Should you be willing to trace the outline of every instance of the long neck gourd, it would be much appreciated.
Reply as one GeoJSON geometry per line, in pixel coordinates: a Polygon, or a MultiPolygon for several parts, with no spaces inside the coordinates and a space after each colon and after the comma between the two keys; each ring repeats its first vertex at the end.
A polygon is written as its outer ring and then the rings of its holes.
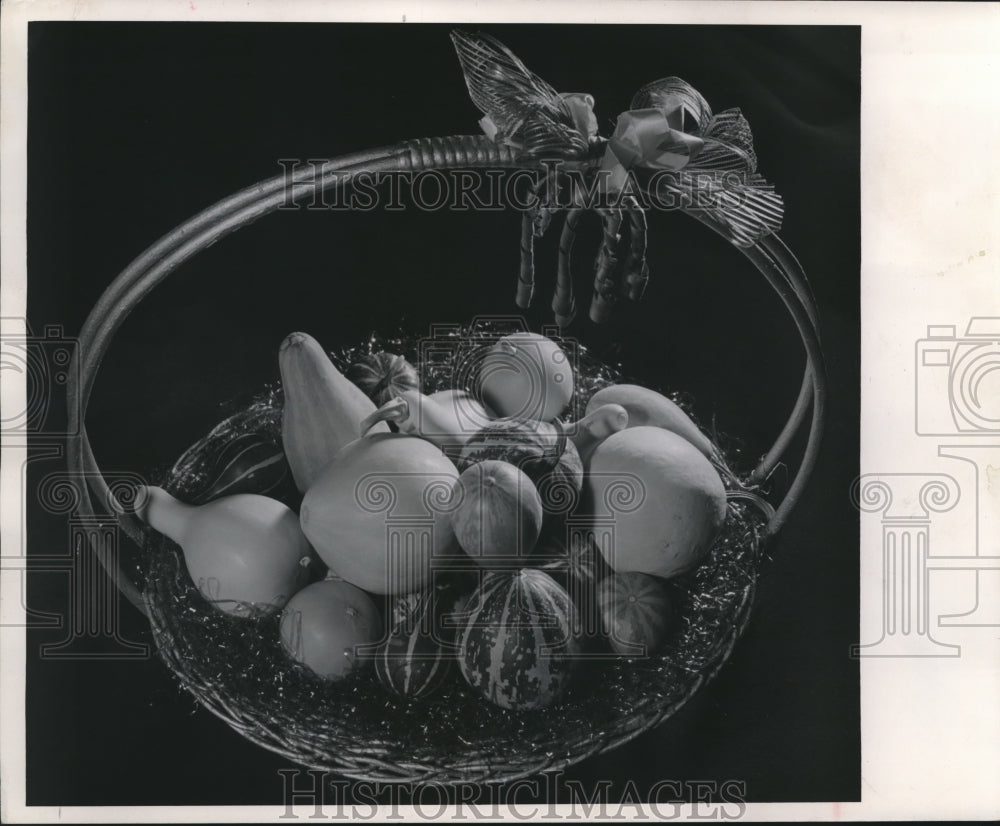
{"type": "Polygon", "coordinates": [[[298,516],[284,504],[268,497],[252,494],[229,495],[200,506],[183,503],[159,487],[145,487],[140,495],[138,514],[148,525],[180,546],[188,572],[202,596],[221,611],[240,616],[269,614],[280,609],[307,580],[311,548],[300,527],[298,516]]]}

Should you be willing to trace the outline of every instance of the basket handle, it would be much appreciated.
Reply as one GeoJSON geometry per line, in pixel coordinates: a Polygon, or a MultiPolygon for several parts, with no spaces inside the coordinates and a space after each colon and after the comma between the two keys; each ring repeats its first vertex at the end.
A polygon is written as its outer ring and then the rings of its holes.
{"type": "MultiPolygon", "coordinates": [[[[68,471],[78,486],[80,515],[95,517],[91,494],[112,506],[125,533],[142,547],[148,528],[121,504],[106,482],[94,456],[85,427],[86,410],[99,368],[117,328],[149,292],[188,259],[227,235],[286,204],[347,183],[355,174],[451,168],[534,168],[539,165],[516,157],[508,146],[497,146],[482,135],[419,139],[331,160],[316,168],[301,169],[289,178],[283,174],[261,181],[213,205],[164,235],[125,268],[98,299],[80,331],[67,384],[70,441],[67,450],[68,471]]],[[[825,372],[817,328],[815,304],[801,268],[781,241],[772,236],[753,247],[740,249],[780,295],[796,324],[806,351],[806,366],[800,397],[780,436],[754,474],[763,479],[778,460],[803,422],[811,400],[812,416],[807,445],[794,480],[767,527],[769,536],[777,532],[798,500],[816,463],[825,407],[825,372]]],[[[148,615],[141,591],[107,549],[94,543],[93,551],[115,584],[137,609],[148,615]]],[[[684,210],[723,235],[723,226],[710,213],[684,210]]]]}

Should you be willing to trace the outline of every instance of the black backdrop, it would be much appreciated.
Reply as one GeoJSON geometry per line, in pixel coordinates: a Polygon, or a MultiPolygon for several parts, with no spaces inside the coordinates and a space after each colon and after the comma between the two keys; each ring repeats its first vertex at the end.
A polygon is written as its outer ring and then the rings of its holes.
{"type": "MultiPolygon", "coordinates": [[[[859,667],[847,655],[858,629],[858,523],[847,494],[858,467],[859,353],[859,156],[860,30],[854,27],[508,26],[486,27],[557,89],[593,93],[602,134],[608,134],[637,87],[671,73],[692,82],[717,110],[739,105],[753,127],[761,170],[784,196],[788,212],[781,234],[802,261],[817,294],[833,393],[822,459],[805,498],[775,545],[748,630],[722,674],[666,725],[609,754],[589,759],[566,773],[588,785],[606,777],[618,794],[629,778],[642,790],[658,780],[743,780],[750,801],[857,800],[860,793],[859,667]]],[[[29,32],[29,322],[35,330],[57,323],[72,337],[112,276],[161,234],[221,197],[278,172],[278,158],[322,158],[418,136],[475,133],[479,114],[470,102],[444,25],[378,25],[66,23],[32,23],[29,32]]],[[[169,462],[220,418],[224,404],[277,378],[276,346],[290,330],[307,330],[329,347],[356,342],[373,329],[467,320],[474,313],[512,313],[520,220],[516,214],[407,211],[400,213],[289,212],[270,216],[197,256],[154,292],[123,326],[105,362],[87,415],[91,438],[101,467],[146,473],[169,462]]],[[[28,804],[281,804],[283,760],[243,739],[187,698],[156,658],[131,662],[43,659],[38,646],[62,639],[64,630],[29,631],[27,703],[28,804]]],[[[684,215],[652,215],[652,282],[642,305],[621,312],[602,330],[583,321],[569,331],[653,384],[691,394],[699,417],[742,439],[746,457],[761,455],[779,430],[797,392],[804,357],[791,322],[746,259],[684,215]]],[[[29,554],[67,553],[66,517],[46,514],[30,492],[60,462],[39,458],[29,469],[29,554]]],[[[28,581],[32,609],[68,613],[66,577],[37,572],[28,581]]],[[[597,225],[581,233],[580,295],[585,296],[597,225]]],[[[142,618],[125,603],[120,622],[126,639],[150,642],[142,618]]],[[[537,247],[540,282],[554,271],[554,237],[537,247]]],[[[545,288],[530,318],[549,322],[545,288]]]]}

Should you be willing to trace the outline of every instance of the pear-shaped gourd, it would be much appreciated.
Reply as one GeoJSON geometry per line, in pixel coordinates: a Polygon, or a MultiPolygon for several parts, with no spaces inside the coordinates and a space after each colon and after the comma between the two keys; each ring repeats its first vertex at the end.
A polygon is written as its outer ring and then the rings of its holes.
{"type": "Polygon", "coordinates": [[[241,494],[219,498],[205,505],[195,506],[182,503],[160,487],[147,487],[139,514],[149,525],[181,546],[188,572],[200,593],[218,610],[238,616],[267,615],[279,610],[306,583],[310,561],[310,547],[295,513],[277,500],[254,494],[241,494]]]}
{"type": "MultiPolygon", "coordinates": [[[[377,408],[361,389],[339,372],[318,342],[306,333],[296,332],[286,337],[279,350],[279,364],[284,394],[282,426],[282,439],[285,452],[296,485],[301,492],[306,492],[341,448],[358,438],[362,421],[377,408]]],[[[387,432],[388,426],[380,423],[373,426],[376,431],[387,432]]]]}
{"type": "Polygon", "coordinates": [[[626,428],[629,423],[629,415],[626,409],[618,404],[605,404],[592,410],[588,409],[587,415],[578,422],[566,427],[569,437],[577,449],[582,463],[586,466],[591,455],[600,443],[613,434],[626,428]]]}
{"type": "Polygon", "coordinates": [[[400,393],[366,418],[361,425],[362,432],[367,432],[380,422],[393,421],[401,433],[420,437],[436,445],[452,458],[456,457],[466,442],[491,421],[491,416],[485,407],[464,391],[447,390],[428,395],[424,395],[415,390],[408,390],[400,393]]]}
{"type": "Polygon", "coordinates": [[[586,409],[588,415],[605,405],[614,404],[624,407],[627,411],[629,428],[651,426],[666,429],[684,438],[698,449],[705,457],[714,462],[720,462],[721,458],[714,444],[678,405],[658,392],[638,385],[616,384],[601,389],[591,397],[586,409]]]}

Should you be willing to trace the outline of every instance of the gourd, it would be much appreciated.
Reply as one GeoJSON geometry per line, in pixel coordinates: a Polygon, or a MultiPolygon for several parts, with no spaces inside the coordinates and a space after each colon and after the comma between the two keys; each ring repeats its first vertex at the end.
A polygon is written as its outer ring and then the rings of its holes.
{"type": "Polygon", "coordinates": [[[701,452],[683,437],[662,428],[645,426],[626,429],[614,434],[598,445],[591,457],[585,495],[591,513],[597,518],[612,518],[614,526],[613,546],[599,548],[616,572],[636,571],[667,578],[693,567],[706,555],[724,523],[726,515],[726,492],[717,470],[701,452]]]}
{"type": "Polygon", "coordinates": [[[444,629],[439,621],[442,612],[438,597],[445,594],[438,589],[426,589],[396,599],[393,608],[393,625],[386,640],[380,645],[375,654],[375,670],[380,683],[394,695],[412,699],[421,699],[431,695],[445,683],[453,670],[454,655],[452,638],[455,632],[444,629]]]}
{"type": "Polygon", "coordinates": [[[307,667],[319,677],[330,680],[338,680],[357,670],[365,668],[371,660],[372,653],[382,636],[382,623],[378,610],[370,597],[357,587],[337,579],[329,578],[308,586],[293,597],[282,612],[279,629],[282,646],[293,659],[307,667]]]}
{"type": "Polygon", "coordinates": [[[515,710],[539,709],[550,705],[564,694],[572,678],[580,648],[575,630],[578,626],[575,607],[564,589],[545,573],[537,569],[525,568],[513,573],[489,572],[468,604],[469,620],[459,639],[459,668],[464,678],[475,691],[503,708],[515,710]]]}
{"type": "Polygon", "coordinates": [[[634,657],[645,657],[654,654],[664,645],[671,627],[673,618],[673,605],[665,585],[655,578],[639,572],[626,572],[611,575],[602,580],[598,592],[598,602],[604,632],[611,647],[617,653],[634,657]]]}
{"type": "Polygon", "coordinates": [[[366,433],[379,422],[394,422],[401,433],[418,436],[432,442],[452,457],[456,456],[468,440],[491,421],[490,413],[469,394],[463,391],[447,390],[428,395],[424,395],[414,390],[408,390],[400,393],[373,412],[361,423],[361,432],[366,433]]]}
{"type": "Polygon", "coordinates": [[[535,333],[521,332],[503,337],[485,354],[479,369],[478,386],[480,398],[501,416],[551,421],[561,414],[571,399],[574,387],[573,368],[567,355],[554,341],[535,333]]]}
{"type": "Polygon", "coordinates": [[[194,500],[194,504],[200,504],[228,495],[243,493],[269,494],[279,499],[290,479],[291,472],[281,447],[256,433],[245,433],[232,440],[222,448],[214,458],[206,484],[194,500]]]}
{"type": "Polygon", "coordinates": [[[614,384],[597,391],[588,402],[586,413],[590,414],[605,405],[616,404],[624,407],[628,414],[627,427],[651,426],[663,428],[683,437],[693,445],[710,461],[720,461],[719,452],[712,442],[677,404],[654,390],[633,384],[614,384]]]}
{"type": "Polygon", "coordinates": [[[575,445],[567,438],[562,424],[519,419],[500,419],[492,422],[468,439],[455,461],[462,472],[475,463],[490,460],[498,460],[510,463],[526,474],[538,490],[545,513],[556,516],[565,515],[577,502],[583,483],[583,466],[575,445]]]}
{"type": "Polygon", "coordinates": [[[346,370],[345,376],[362,390],[375,405],[381,406],[404,391],[419,389],[419,380],[416,370],[403,356],[386,352],[376,352],[362,356],[346,370]]]}
{"type": "MultiPolygon", "coordinates": [[[[284,395],[282,422],[282,443],[296,485],[301,492],[307,491],[340,449],[359,437],[361,421],[375,410],[375,405],[358,387],[339,372],[318,342],[306,333],[296,332],[286,337],[279,348],[279,364],[284,395]]],[[[373,427],[378,432],[389,432],[385,423],[373,427]]]]}
{"type": "Polygon", "coordinates": [[[583,614],[585,607],[591,613],[595,604],[597,583],[606,571],[606,566],[592,539],[576,532],[568,542],[564,533],[550,535],[540,540],[529,561],[551,576],[564,588],[583,614]]]}
{"type": "Polygon", "coordinates": [[[278,501],[261,495],[241,494],[221,498],[200,506],[182,503],[160,487],[146,487],[140,497],[139,515],[153,528],[174,541],[181,547],[188,572],[199,592],[218,610],[237,616],[268,615],[280,610],[305,583],[308,576],[310,548],[293,511],[278,501]]]}
{"type": "Polygon", "coordinates": [[[598,407],[588,412],[583,419],[568,428],[568,432],[584,466],[588,464],[590,456],[599,444],[611,435],[624,429],[629,425],[629,413],[622,405],[610,403],[598,407]]]}
{"type": "Polygon", "coordinates": [[[533,483],[521,470],[504,461],[489,460],[469,466],[458,479],[460,501],[454,513],[453,522],[458,543],[469,556],[485,567],[506,562],[515,562],[530,553],[541,532],[543,512],[541,500],[533,483]]]}
{"type": "Polygon", "coordinates": [[[456,546],[451,519],[453,488],[459,472],[437,447],[422,439],[402,434],[375,433],[356,440],[342,449],[306,493],[300,511],[302,530],[324,562],[340,577],[372,593],[405,593],[422,588],[430,579],[432,558],[454,553],[456,546]]]}

